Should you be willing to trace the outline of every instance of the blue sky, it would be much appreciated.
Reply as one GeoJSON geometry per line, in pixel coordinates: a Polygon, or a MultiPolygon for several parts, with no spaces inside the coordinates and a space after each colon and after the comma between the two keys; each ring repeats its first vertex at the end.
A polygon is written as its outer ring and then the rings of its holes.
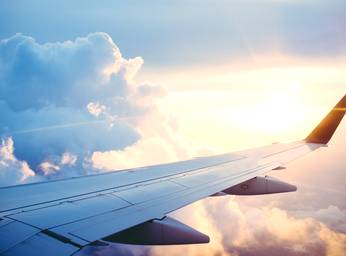
{"type": "Polygon", "coordinates": [[[327,57],[334,57],[345,53],[345,45],[346,23],[344,16],[346,5],[345,1],[340,0],[324,1],[274,1],[270,0],[240,1],[128,1],[87,1],[49,1],[37,0],[29,1],[2,1],[0,13],[0,23],[2,27],[0,31],[0,38],[5,38],[19,32],[32,36],[40,42],[57,41],[63,41],[87,34],[91,32],[104,31],[111,35],[125,56],[143,56],[148,66],[201,65],[216,64],[222,62],[251,56],[278,49],[285,54],[312,58],[327,57]]]}
{"type": "MultiPolygon", "coordinates": [[[[5,185],[89,174],[105,171],[166,162],[269,144],[276,141],[290,141],[304,138],[329,110],[346,92],[346,1],[325,1],[269,0],[223,1],[52,1],[37,0],[29,1],[5,0],[0,2],[0,159],[0,184],[5,185]]],[[[296,193],[254,197],[208,198],[172,214],[176,218],[208,234],[213,238],[211,244],[198,246],[159,247],[113,246],[96,250],[99,255],[112,255],[113,251],[126,255],[202,255],[268,255],[273,253],[287,255],[342,255],[346,248],[345,160],[346,125],[344,121],[328,148],[289,165],[287,169],[270,174],[299,186],[296,193]]],[[[93,248],[81,255],[96,253],[93,248]]]]}

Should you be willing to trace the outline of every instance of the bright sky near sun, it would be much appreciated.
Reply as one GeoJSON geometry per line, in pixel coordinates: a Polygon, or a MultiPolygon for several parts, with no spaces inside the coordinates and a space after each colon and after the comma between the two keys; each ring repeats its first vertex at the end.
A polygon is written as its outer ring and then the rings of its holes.
{"type": "Polygon", "coordinates": [[[345,78],[345,66],[337,66],[326,68],[319,66],[294,66],[290,63],[285,67],[277,67],[273,66],[257,68],[250,63],[248,67],[242,67],[233,72],[232,67],[213,67],[196,70],[188,69],[172,71],[164,70],[160,72],[149,71],[141,73],[141,79],[156,82],[160,81],[169,88],[169,93],[162,107],[167,108],[169,112],[174,113],[179,117],[180,129],[187,137],[192,138],[198,143],[215,146],[217,151],[222,151],[244,147],[254,146],[279,141],[288,141],[303,138],[346,91],[344,84],[345,78]]]}

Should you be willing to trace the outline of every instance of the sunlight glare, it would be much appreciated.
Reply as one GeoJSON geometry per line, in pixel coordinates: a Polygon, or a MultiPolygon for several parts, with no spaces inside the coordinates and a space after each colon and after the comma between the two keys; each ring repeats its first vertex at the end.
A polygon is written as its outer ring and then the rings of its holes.
{"type": "Polygon", "coordinates": [[[291,86],[289,86],[286,90],[274,91],[267,95],[266,99],[259,99],[258,102],[254,102],[255,108],[252,106],[248,108],[246,107],[242,109],[240,107],[236,112],[236,118],[240,123],[241,127],[247,130],[252,130],[256,127],[257,132],[264,133],[276,133],[291,130],[293,127],[298,126],[306,115],[306,110],[300,100],[300,87],[298,83],[291,86]]]}

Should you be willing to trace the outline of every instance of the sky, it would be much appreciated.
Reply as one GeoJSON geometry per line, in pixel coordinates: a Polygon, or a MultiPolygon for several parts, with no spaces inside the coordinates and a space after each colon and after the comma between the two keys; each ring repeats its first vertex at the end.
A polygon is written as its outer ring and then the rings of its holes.
{"type": "MultiPolygon", "coordinates": [[[[198,156],[234,151],[273,143],[303,139],[346,92],[346,1],[251,0],[241,1],[88,1],[35,1],[3,0],[0,4],[0,186],[97,173],[112,170],[180,160],[198,156]]],[[[88,248],[80,255],[163,255],[255,255],[344,255],[346,248],[345,160],[346,126],[345,120],[340,126],[329,146],[288,165],[286,170],[272,172],[268,174],[299,186],[297,192],[262,196],[207,198],[173,213],[173,217],[209,235],[212,243],[205,245],[153,247],[114,245],[106,248],[88,248]]]]}

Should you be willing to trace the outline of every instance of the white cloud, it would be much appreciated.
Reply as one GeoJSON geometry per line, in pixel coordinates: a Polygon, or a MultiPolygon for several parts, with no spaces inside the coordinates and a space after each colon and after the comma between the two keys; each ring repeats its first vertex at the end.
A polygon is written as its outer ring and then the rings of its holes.
{"type": "Polygon", "coordinates": [[[78,157],[77,156],[67,152],[66,152],[62,155],[60,163],[61,165],[65,165],[70,166],[70,167],[75,165],[78,157]]]}
{"type": "MultiPolygon", "coordinates": [[[[207,222],[211,230],[212,238],[215,234],[216,241],[220,239],[222,244],[216,244],[217,247],[212,250],[213,244],[208,249],[215,253],[220,251],[220,255],[296,255],[328,255],[332,256],[343,255],[346,249],[346,234],[331,229],[322,222],[309,216],[297,218],[292,216],[290,213],[282,209],[265,205],[261,207],[245,207],[230,197],[222,198],[210,198],[203,201],[203,206],[207,213],[203,218],[191,222],[191,213],[199,207],[192,208],[192,207],[181,210],[180,217],[181,219],[193,224],[197,229],[203,227],[207,222]],[[223,248],[223,252],[219,250],[220,246],[223,248]]],[[[188,255],[199,255],[203,248],[188,255]]],[[[167,255],[176,255],[173,253],[166,251],[167,255]]],[[[333,218],[332,214],[329,218],[333,218]]]]}
{"type": "Polygon", "coordinates": [[[14,150],[14,146],[12,138],[7,138],[5,139],[1,139],[0,150],[0,186],[9,185],[13,185],[19,182],[25,182],[33,180],[32,178],[35,176],[35,173],[33,172],[25,161],[19,161],[13,154],[14,150]]]}
{"type": "Polygon", "coordinates": [[[42,162],[39,166],[39,170],[43,172],[45,176],[49,176],[52,175],[60,170],[60,167],[59,166],[54,164],[47,161],[46,162],[42,162]]]}
{"type": "Polygon", "coordinates": [[[97,117],[102,113],[106,111],[106,107],[103,105],[99,103],[98,103],[91,102],[87,104],[87,109],[89,112],[91,114],[97,117]]]}
{"type": "Polygon", "coordinates": [[[328,207],[315,210],[296,211],[296,215],[300,217],[312,217],[317,220],[324,223],[325,224],[330,228],[337,231],[341,232],[346,233],[346,210],[341,209],[337,206],[333,205],[329,205],[328,207]]]}
{"type": "Polygon", "coordinates": [[[97,171],[118,169],[179,160],[195,155],[195,147],[179,134],[171,116],[161,110],[162,99],[166,94],[165,89],[157,84],[135,82],[135,76],[143,64],[143,59],[139,57],[128,59],[124,58],[119,49],[106,33],[94,33],[71,41],[39,44],[34,38],[18,34],[10,38],[0,41],[0,113],[2,117],[0,121],[0,137],[12,137],[15,147],[12,156],[25,161],[36,174],[50,179],[60,177],[83,175],[97,171]]]}

